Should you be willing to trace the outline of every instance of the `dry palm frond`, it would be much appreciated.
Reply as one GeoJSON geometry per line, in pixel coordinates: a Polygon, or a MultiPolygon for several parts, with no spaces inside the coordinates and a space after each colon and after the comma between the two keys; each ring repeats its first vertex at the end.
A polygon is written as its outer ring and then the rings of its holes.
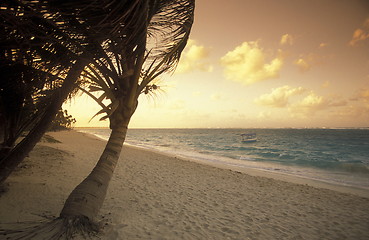
{"type": "Polygon", "coordinates": [[[98,238],[98,232],[101,227],[98,223],[93,223],[88,219],[84,217],[79,217],[77,218],[58,218],[51,221],[39,222],[28,222],[13,224],[8,224],[8,229],[0,228],[0,236],[2,240],[3,238],[11,240],[45,240],[76,239],[77,236],[83,239],[94,239],[98,238]],[[23,227],[19,227],[23,225],[23,227]]]}

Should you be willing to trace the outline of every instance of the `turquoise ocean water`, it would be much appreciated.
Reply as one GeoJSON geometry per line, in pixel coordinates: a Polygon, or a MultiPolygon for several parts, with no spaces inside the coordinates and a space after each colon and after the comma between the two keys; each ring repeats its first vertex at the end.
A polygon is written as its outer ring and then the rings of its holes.
{"type": "MultiPolygon", "coordinates": [[[[126,140],[126,144],[167,153],[183,157],[233,166],[257,169],[269,172],[276,172],[316,180],[333,184],[354,187],[369,190],[369,129],[129,129],[126,140]],[[242,143],[240,134],[253,132],[257,134],[258,141],[251,143],[242,143]]],[[[79,131],[89,133],[107,140],[110,133],[110,129],[76,129],[79,131]]]]}

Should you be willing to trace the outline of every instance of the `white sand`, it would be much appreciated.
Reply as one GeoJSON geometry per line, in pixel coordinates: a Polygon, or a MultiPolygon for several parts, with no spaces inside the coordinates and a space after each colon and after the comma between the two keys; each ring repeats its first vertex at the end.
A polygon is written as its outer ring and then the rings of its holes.
{"type": "MultiPolygon", "coordinates": [[[[101,239],[369,239],[369,199],[361,196],[298,184],[221,169],[131,147],[125,147],[98,220],[106,219],[109,223],[101,239]]],[[[8,180],[8,192],[0,196],[0,225],[3,227],[10,223],[39,220],[48,217],[58,215],[68,194],[89,172],[93,167],[104,147],[104,141],[71,130],[69,132],[48,133],[63,143],[40,143],[18,170],[8,180]]]]}

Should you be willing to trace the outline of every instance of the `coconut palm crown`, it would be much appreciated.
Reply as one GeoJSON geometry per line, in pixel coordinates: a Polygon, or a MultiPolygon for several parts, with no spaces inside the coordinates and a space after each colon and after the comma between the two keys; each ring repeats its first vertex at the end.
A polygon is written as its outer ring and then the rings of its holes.
{"type": "Polygon", "coordinates": [[[141,93],[150,91],[156,89],[156,85],[149,85],[152,81],[165,72],[170,72],[174,70],[176,66],[189,37],[190,31],[193,21],[194,5],[194,1],[184,0],[152,0],[148,1],[126,1],[126,9],[130,9],[121,18],[111,20],[119,26],[110,29],[110,33],[113,37],[102,43],[102,48],[106,57],[98,59],[86,67],[82,79],[85,87],[81,87],[82,90],[96,100],[102,109],[96,115],[105,113],[101,120],[110,118],[110,123],[112,129],[118,117],[110,117],[121,113],[117,113],[118,105],[125,105],[126,116],[132,115],[137,105],[137,98],[141,93]]]}

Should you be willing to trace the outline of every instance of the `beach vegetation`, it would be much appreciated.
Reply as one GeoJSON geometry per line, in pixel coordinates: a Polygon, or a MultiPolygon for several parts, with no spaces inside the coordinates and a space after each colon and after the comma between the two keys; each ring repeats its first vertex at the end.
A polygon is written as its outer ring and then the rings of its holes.
{"type": "MultiPolygon", "coordinates": [[[[0,69],[5,78],[1,78],[0,121],[0,136],[9,136],[10,141],[3,137],[3,153],[0,157],[0,184],[4,182],[11,173],[29,153],[47,130],[64,102],[67,98],[75,93],[83,70],[90,62],[101,58],[105,56],[103,44],[117,29],[116,21],[120,13],[110,10],[105,9],[106,3],[100,3],[85,1],[18,1],[5,0],[0,2],[0,69]],[[38,93],[34,87],[35,83],[46,94],[42,105],[34,104],[38,93]],[[11,88],[15,88],[20,97],[18,106],[6,95],[17,96],[11,88]],[[24,99],[31,100],[35,109],[30,112],[24,99]],[[25,135],[22,141],[17,141],[21,133],[25,135]],[[113,16],[109,14],[109,10],[114,12],[113,16]],[[25,91],[18,91],[22,86],[25,91]],[[28,124],[22,125],[23,120],[28,124]]],[[[121,1],[120,9],[125,9],[125,1],[121,1]]]]}
{"type": "Polygon", "coordinates": [[[85,46],[83,34],[76,32],[67,19],[55,9],[49,7],[48,1],[15,1],[5,0],[0,2],[0,73],[2,77],[0,85],[0,138],[1,142],[0,169],[0,184],[4,182],[11,173],[28,154],[45,133],[64,101],[73,91],[77,80],[85,64],[83,60],[77,61],[82,54],[85,46]]]}
{"type": "Polygon", "coordinates": [[[76,120],[72,115],[68,114],[68,112],[69,111],[60,109],[52,122],[50,127],[49,130],[54,131],[67,130],[72,129],[73,126],[76,122],[76,120]]]}
{"type": "Polygon", "coordinates": [[[104,150],[97,164],[90,174],[74,189],[67,199],[58,219],[31,230],[16,231],[17,239],[29,239],[45,232],[52,234],[49,239],[69,238],[76,232],[96,232],[94,221],[104,201],[109,183],[120,155],[130,120],[138,105],[138,98],[141,93],[147,94],[159,88],[154,82],[161,74],[173,72],[187,43],[194,18],[194,0],[155,0],[91,1],[39,1],[24,1],[12,9],[13,1],[5,1],[7,7],[1,7],[2,10],[22,9],[21,19],[28,17],[26,24],[37,25],[36,30],[41,26],[42,39],[38,33],[33,36],[27,34],[27,38],[40,38],[41,43],[36,50],[42,51],[42,46],[53,46],[49,54],[58,56],[65,52],[65,58],[70,61],[66,64],[61,64],[62,60],[50,61],[50,64],[60,64],[62,67],[57,77],[62,76],[62,84],[58,91],[54,94],[45,111],[52,111],[47,117],[43,116],[31,131],[28,140],[27,150],[32,149],[35,143],[39,141],[46,129],[68,95],[77,88],[92,97],[101,107],[101,111],[97,112],[96,116],[103,114],[101,120],[109,119],[111,134],[104,150]]]}

